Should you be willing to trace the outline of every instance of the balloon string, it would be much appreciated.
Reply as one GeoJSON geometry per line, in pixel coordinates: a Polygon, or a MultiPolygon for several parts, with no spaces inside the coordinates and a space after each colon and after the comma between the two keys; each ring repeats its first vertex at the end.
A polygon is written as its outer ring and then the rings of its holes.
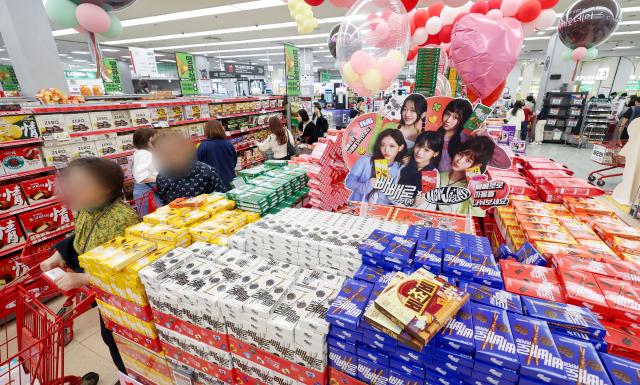
{"type": "Polygon", "coordinates": [[[110,81],[102,60],[101,52],[99,48],[95,37],[95,33],[91,32],[87,32],[89,33],[89,39],[90,45],[94,55],[96,64],[96,79],[102,79],[106,81],[110,81]]]}

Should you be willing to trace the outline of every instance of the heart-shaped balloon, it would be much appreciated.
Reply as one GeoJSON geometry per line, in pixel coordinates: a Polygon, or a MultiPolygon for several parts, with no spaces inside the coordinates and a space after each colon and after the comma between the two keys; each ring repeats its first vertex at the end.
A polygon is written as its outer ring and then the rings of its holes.
{"type": "Polygon", "coordinates": [[[488,96],[503,82],[516,64],[524,38],[520,22],[512,18],[492,19],[484,15],[472,13],[464,16],[454,26],[451,38],[451,59],[461,79],[473,92],[481,98],[488,96]]]}

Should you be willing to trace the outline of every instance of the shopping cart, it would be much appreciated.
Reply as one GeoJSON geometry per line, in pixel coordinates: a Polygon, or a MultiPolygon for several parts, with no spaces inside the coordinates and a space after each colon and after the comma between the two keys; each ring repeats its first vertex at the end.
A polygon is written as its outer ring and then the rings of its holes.
{"type": "Polygon", "coordinates": [[[150,190],[144,194],[140,197],[126,202],[134,208],[141,217],[154,212],[157,207],[157,203],[155,197],[155,190],[150,190]]]}
{"type": "Polygon", "coordinates": [[[627,141],[616,140],[614,141],[605,141],[594,144],[592,151],[591,160],[599,164],[607,166],[607,167],[593,171],[588,176],[588,181],[593,184],[594,180],[599,187],[605,186],[605,179],[615,177],[622,176],[623,172],[617,172],[609,173],[607,172],[621,168],[623,169],[625,165],[625,157],[618,154],[627,141]]]}

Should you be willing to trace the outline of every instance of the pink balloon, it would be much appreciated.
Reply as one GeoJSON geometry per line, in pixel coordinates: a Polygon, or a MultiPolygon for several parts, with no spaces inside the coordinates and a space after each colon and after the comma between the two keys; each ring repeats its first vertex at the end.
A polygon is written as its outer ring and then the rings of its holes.
{"type": "Polygon", "coordinates": [[[390,28],[388,23],[384,21],[380,21],[377,26],[375,30],[375,34],[378,35],[379,40],[383,40],[385,39],[389,36],[390,32],[390,28]]]}
{"type": "Polygon", "coordinates": [[[520,53],[523,40],[523,34],[520,22],[512,18],[507,18],[495,20],[481,14],[467,14],[456,23],[452,32],[451,45],[451,59],[463,82],[477,95],[482,98],[491,94],[507,77],[516,64],[520,53]]]}
{"type": "Polygon", "coordinates": [[[391,81],[397,77],[401,71],[403,67],[404,63],[401,62],[393,58],[384,57],[380,67],[380,71],[384,82],[391,81]]]}
{"type": "Polygon", "coordinates": [[[76,7],[76,17],[80,25],[87,31],[97,33],[104,33],[108,31],[111,23],[110,17],[106,11],[101,7],[91,3],[82,3],[76,7]]]}
{"type": "Polygon", "coordinates": [[[522,3],[522,0],[503,0],[500,9],[503,15],[509,17],[514,16],[517,14],[520,7],[522,3]]]}
{"type": "Polygon", "coordinates": [[[329,1],[333,6],[343,8],[341,7],[346,7],[345,0],[329,0],[329,1]]]}
{"type": "Polygon", "coordinates": [[[487,17],[496,20],[500,20],[504,17],[503,16],[502,12],[498,9],[491,9],[493,10],[489,10],[486,15],[487,17]]]}
{"type": "Polygon", "coordinates": [[[352,67],[356,73],[360,74],[364,74],[368,70],[373,67],[376,63],[375,59],[371,57],[368,53],[362,50],[358,50],[352,55],[350,60],[352,67]]]}
{"type": "Polygon", "coordinates": [[[583,59],[586,56],[587,52],[587,48],[583,47],[578,47],[574,49],[572,53],[572,57],[574,61],[579,61],[583,59]]]}
{"type": "Polygon", "coordinates": [[[77,32],[83,34],[83,33],[87,33],[87,32],[83,27],[79,25],[79,26],[74,28],[77,32]]]}

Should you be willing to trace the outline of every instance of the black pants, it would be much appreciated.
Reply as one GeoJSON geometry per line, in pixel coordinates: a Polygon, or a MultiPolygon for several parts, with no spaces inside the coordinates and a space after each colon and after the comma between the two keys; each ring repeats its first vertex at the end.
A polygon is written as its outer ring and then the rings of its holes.
{"type": "Polygon", "coordinates": [[[125,367],[114,338],[112,332],[106,328],[105,324],[101,315],[100,316],[100,326],[102,339],[109,349],[112,360],[118,370],[124,374],[127,374],[125,367]]]}

